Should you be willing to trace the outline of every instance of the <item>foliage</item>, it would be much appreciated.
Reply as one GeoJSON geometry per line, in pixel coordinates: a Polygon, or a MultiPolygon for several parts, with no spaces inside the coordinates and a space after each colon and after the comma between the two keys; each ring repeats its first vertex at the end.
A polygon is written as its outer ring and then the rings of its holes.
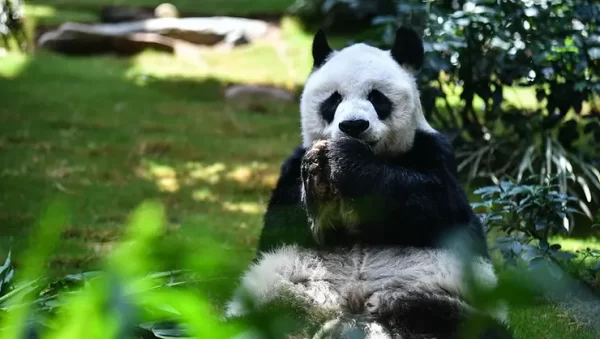
{"type": "Polygon", "coordinates": [[[10,39],[11,38],[15,39],[19,48],[23,49],[26,39],[23,21],[23,3],[19,0],[0,0],[0,35],[2,37],[5,48],[11,48],[10,39]]]}
{"type": "MultiPolygon", "coordinates": [[[[239,322],[223,322],[211,303],[209,296],[221,293],[230,294],[231,284],[213,284],[210,293],[199,293],[193,286],[216,279],[215,274],[232,274],[229,269],[231,254],[225,252],[218,244],[206,239],[200,239],[201,249],[191,252],[187,258],[190,268],[182,271],[154,271],[161,267],[159,256],[166,254],[156,250],[163,234],[165,216],[162,206],[154,202],[146,202],[137,208],[132,215],[127,228],[127,236],[113,253],[106,259],[103,270],[70,275],[56,280],[50,280],[44,274],[42,267],[56,242],[50,235],[56,234],[64,227],[69,211],[64,204],[53,204],[42,218],[33,242],[39,246],[32,247],[22,269],[13,274],[14,269],[9,257],[1,268],[2,290],[0,297],[2,338],[19,338],[26,332],[29,338],[171,338],[189,336],[200,338],[231,338],[243,331],[251,330],[256,326],[239,322]]],[[[276,322],[282,317],[271,314],[270,320],[276,322]]]]}
{"type": "Polygon", "coordinates": [[[290,12],[301,19],[304,23],[317,25],[329,31],[355,32],[369,27],[372,19],[378,15],[394,13],[394,9],[395,5],[393,0],[296,0],[290,8],[290,12]]]}
{"type": "Polygon", "coordinates": [[[515,266],[525,263],[529,269],[544,269],[556,279],[561,279],[564,269],[579,274],[590,274],[594,276],[600,272],[600,251],[588,248],[582,251],[571,252],[561,249],[561,244],[551,243],[552,236],[559,234],[568,234],[570,230],[570,219],[574,213],[581,213],[573,204],[576,199],[558,191],[559,186],[549,181],[534,185],[516,184],[510,181],[502,181],[497,185],[484,187],[476,190],[475,194],[481,195],[483,201],[472,204],[475,209],[483,209],[482,219],[488,231],[499,235],[495,240],[493,248],[499,250],[503,257],[506,264],[515,266]]]}
{"type": "MultiPolygon", "coordinates": [[[[597,104],[600,85],[600,3],[586,0],[518,1],[507,0],[495,5],[488,1],[466,1],[459,10],[449,12],[442,6],[410,5],[399,5],[398,17],[391,21],[379,20],[382,24],[393,25],[409,21],[422,28],[427,45],[427,64],[419,76],[423,91],[423,103],[426,114],[442,129],[457,131],[461,169],[468,174],[469,179],[484,177],[516,176],[520,179],[524,174],[549,176],[562,175],[560,192],[578,196],[587,203],[592,202],[593,195],[600,192],[600,174],[597,170],[600,138],[599,110],[597,104]],[[506,104],[506,99],[515,87],[535,92],[537,103],[529,107],[517,107],[506,104]],[[457,95],[461,98],[458,104],[451,102],[457,95]],[[426,18],[422,24],[417,18],[426,18]],[[435,102],[443,102],[441,108],[435,102]]],[[[384,35],[383,42],[389,45],[389,37],[384,35]]]]}

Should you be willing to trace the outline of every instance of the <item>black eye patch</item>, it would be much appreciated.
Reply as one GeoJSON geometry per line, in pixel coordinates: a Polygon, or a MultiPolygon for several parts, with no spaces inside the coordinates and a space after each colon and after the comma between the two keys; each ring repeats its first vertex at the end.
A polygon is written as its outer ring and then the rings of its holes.
{"type": "Polygon", "coordinates": [[[392,102],[384,94],[379,91],[375,89],[371,91],[368,95],[368,99],[372,104],[376,111],[378,115],[379,119],[383,120],[390,116],[392,111],[392,102]]]}
{"type": "Polygon", "coordinates": [[[331,123],[333,121],[335,113],[339,104],[340,104],[342,100],[342,96],[336,91],[331,96],[321,103],[319,110],[320,114],[327,123],[331,123]]]}

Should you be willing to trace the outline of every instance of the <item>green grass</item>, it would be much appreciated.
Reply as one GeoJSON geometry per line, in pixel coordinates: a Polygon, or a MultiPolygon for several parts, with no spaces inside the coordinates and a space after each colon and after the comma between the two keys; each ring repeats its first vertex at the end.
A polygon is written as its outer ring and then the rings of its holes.
{"type": "Polygon", "coordinates": [[[25,18],[31,24],[33,20],[33,24],[37,23],[53,25],[58,25],[64,22],[74,21],[72,22],[88,23],[97,22],[99,19],[99,13],[90,10],[86,10],[67,8],[60,10],[53,6],[47,5],[34,5],[27,3],[24,7],[25,18]]]}
{"type": "MultiPolygon", "coordinates": [[[[109,57],[71,58],[40,52],[32,56],[10,54],[0,59],[0,217],[0,258],[10,249],[20,252],[26,245],[30,228],[46,202],[57,195],[65,195],[73,204],[74,215],[62,237],[59,251],[51,258],[50,273],[60,274],[97,268],[98,259],[111,252],[122,233],[122,226],[130,212],[145,199],[158,199],[166,205],[170,232],[166,238],[191,239],[199,232],[207,232],[226,247],[238,250],[236,264],[242,269],[253,255],[269,193],[275,183],[281,162],[300,141],[298,107],[294,105],[280,112],[258,113],[235,109],[223,102],[221,91],[226,82],[271,83],[293,88],[302,84],[310,69],[310,34],[300,30],[292,19],[283,20],[283,41],[263,42],[229,52],[206,52],[202,59],[185,59],[150,51],[129,59],[109,57]]],[[[541,305],[533,308],[512,310],[511,319],[519,338],[595,338],[593,333],[553,306],[541,305]]],[[[38,22],[61,22],[65,20],[96,20],[91,11],[100,5],[94,0],[76,1],[35,1],[27,9],[38,22]]],[[[202,10],[218,13],[234,8],[239,13],[281,10],[288,1],[248,1],[247,6],[235,1],[202,1],[202,10]]],[[[181,8],[201,7],[191,0],[175,2],[181,8]]],[[[582,246],[572,240],[560,239],[568,247],[582,246]]],[[[156,3],[151,1],[137,0],[127,4],[156,3]]],[[[597,246],[598,242],[588,241],[584,246],[597,246]]]]}
{"type": "Polygon", "coordinates": [[[547,339],[554,338],[567,338],[590,339],[599,338],[597,334],[578,323],[572,320],[570,316],[556,306],[550,305],[542,305],[538,306],[516,309],[511,310],[510,319],[511,323],[516,333],[517,338],[547,339]]]}
{"type": "Polygon", "coordinates": [[[266,115],[240,111],[226,113],[220,97],[221,86],[217,80],[201,79],[195,81],[174,78],[145,81],[129,61],[109,58],[77,59],[42,54],[30,59],[15,54],[4,59],[0,68],[0,74],[11,76],[1,80],[0,136],[1,172],[0,224],[3,231],[1,250],[4,254],[10,246],[19,247],[22,236],[37,215],[45,199],[62,192],[76,199],[76,211],[71,234],[66,236],[64,250],[55,258],[64,269],[81,269],[80,262],[102,254],[119,233],[118,226],[135,205],[148,198],[159,198],[167,204],[175,226],[191,215],[200,215],[218,230],[229,234],[234,243],[251,251],[258,231],[266,197],[275,180],[280,162],[299,140],[297,129],[297,114],[294,110],[266,115]]]}

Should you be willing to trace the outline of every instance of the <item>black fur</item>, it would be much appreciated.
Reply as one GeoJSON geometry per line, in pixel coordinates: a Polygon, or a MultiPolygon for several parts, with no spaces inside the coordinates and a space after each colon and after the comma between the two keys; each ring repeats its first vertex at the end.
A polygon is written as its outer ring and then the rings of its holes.
{"type": "Polygon", "coordinates": [[[392,57],[402,66],[408,66],[418,71],[422,66],[424,61],[424,47],[421,39],[414,30],[406,27],[401,27],[397,29],[394,44],[391,50],[392,57]]]}
{"type": "Polygon", "coordinates": [[[377,113],[379,119],[384,120],[390,116],[393,108],[393,105],[389,98],[379,91],[375,89],[371,91],[368,95],[368,99],[371,103],[377,113]]]}
{"type": "Polygon", "coordinates": [[[302,159],[306,151],[303,147],[298,147],[294,151],[292,155],[285,161],[281,168],[280,177],[270,199],[264,219],[264,226],[257,249],[259,253],[271,250],[282,244],[297,244],[313,249],[314,241],[309,229],[307,215],[304,209],[301,205],[300,188],[301,183],[300,176],[300,170],[302,159]]]}
{"type": "MultiPolygon", "coordinates": [[[[478,217],[474,214],[458,179],[453,149],[449,142],[443,135],[417,131],[412,149],[405,154],[394,157],[382,158],[374,155],[367,144],[351,137],[329,142],[326,154],[330,169],[332,184],[337,188],[340,198],[355,208],[359,217],[358,233],[349,234],[344,227],[332,228],[325,233],[323,245],[327,247],[352,244],[435,247],[443,246],[442,241],[453,231],[465,231],[477,253],[487,256],[485,237],[478,217]]],[[[282,167],[281,177],[269,203],[258,251],[265,251],[282,244],[297,243],[303,246],[313,247],[317,245],[311,235],[308,218],[301,200],[301,169],[305,150],[299,147],[282,167]]]]}
{"type": "Polygon", "coordinates": [[[312,45],[313,67],[314,69],[318,68],[325,63],[328,57],[333,51],[328,42],[325,34],[323,30],[319,29],[315,35],[313,41],[312,45]]]}
{"type": "MultiPolygon", "coordinates": [[[[398,64],[404,67],[409,67],[415,70],[419,70],[422,66],[424,62],[424,48],[422,40],[414,30],[410,28],[402,26],[397,29],[394,43],[390,51],[393,58],[398,64]]],[[[312,47],[313,67],[313,71],[319,68],[326,62],[328,57],[335,51],[329,45],[326,35],[322,29],[319,29],[313,39],[312,47]]]]}
{"type": "Polygon", "coordinates": [[[319,108],[319,112],[323,119],[329,124],[333,121],[335,113],[338,107],[342,100],[342,96],[336,91],[325,100],[321,104],[319,108]]]}
{"type": "Polygon", "coordinates": [[[512,339],[513,335],[505,326],[489,316],[466,306],[464,302],[451,296],[434,295],[426,293],[414,293],[401,300],[399,300],[393,308],[393,312],[378,315],[378,319],[385,327],[400,332],[403,339],[426,339],[433,338],[456,339],[512,339]]]}

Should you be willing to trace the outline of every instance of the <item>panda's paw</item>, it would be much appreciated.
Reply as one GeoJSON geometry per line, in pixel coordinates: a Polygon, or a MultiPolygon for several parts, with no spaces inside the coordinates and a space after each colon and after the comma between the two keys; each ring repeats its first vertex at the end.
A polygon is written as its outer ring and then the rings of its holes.
{"type": "Polygon", "coordinates": [[[345,137],[329,141],[327,152],[327,160],[329,165],[330,177],[333,184],[339,190],[345,191],[344,187],[353,187],[356,182],[361,177],[364,172],[369,170],[364,165],[370,165],[374,163],[373,159],[374,155],[370,146],[364,141],[356,138],[345,137]]]}
{"type": "Polygon", "coordinates": [[[357,159],[360,157],[362,158],[370,156],[373,154],[371,147],[368,143],[360,139],[348,137],[343,137],[339,139],[331,141],[328,148],[328,157],[330,162],[333,165],[337,163],[347,163],[357,159]]]}
{"type": "Polygon", "coordinates": [[[321,140],[314,143],[312,147],[306,153],[302,161],[301,172],[302,181],[306,203],[313,203],[317,204],[331,200],[335,197],[336,191],[331,182],[331,169],[328,158],[329,145],[330,141],[326,140],[321,140]]]}

